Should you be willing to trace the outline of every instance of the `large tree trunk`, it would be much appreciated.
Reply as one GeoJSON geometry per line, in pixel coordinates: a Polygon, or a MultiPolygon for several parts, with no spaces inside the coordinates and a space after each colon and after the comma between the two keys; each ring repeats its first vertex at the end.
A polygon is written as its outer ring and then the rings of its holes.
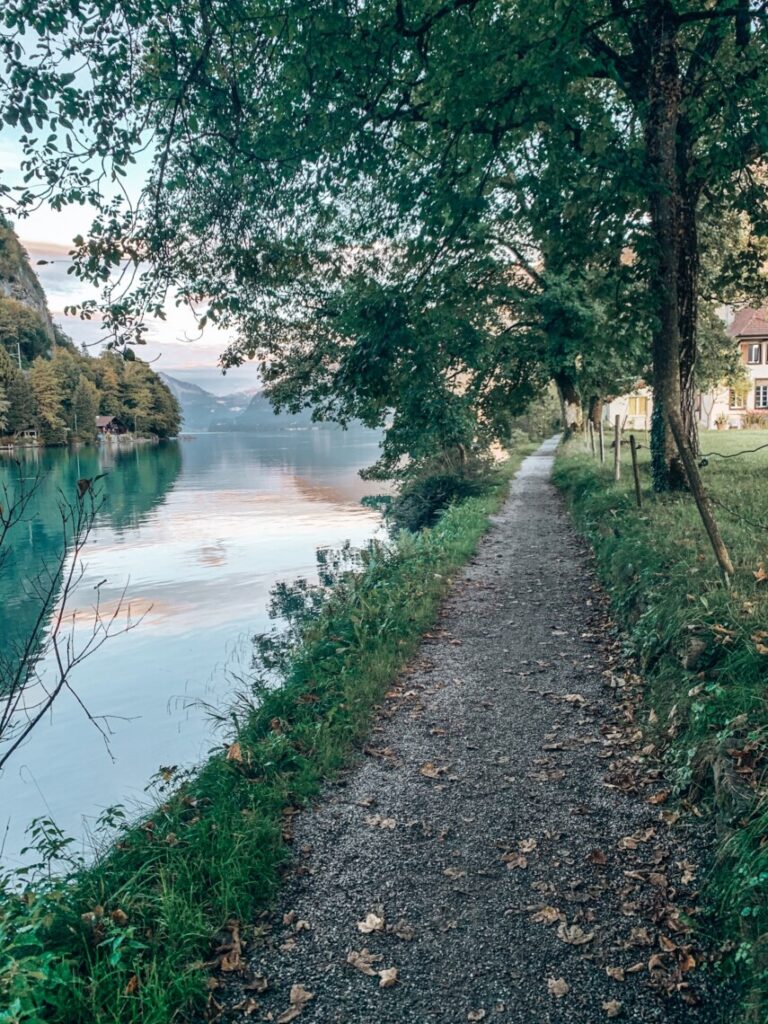
{"type": "Polygon", "coordinates": [[[651,222],[656,245],[656,259],[653,286],[657,304],[658,324],[652,343],[654,408],[651,441],[654,488],[663,491],[684,484],[684,471],[679,459],[669,421],[669,409],[680,410],[680,336],[678,290],[679,256],[681,229],[681,200],[677,169],[676,151],[681,89],[674,16],[666,0],[648,0],[647,8],[653,58],[649,83],[649,109],[645,129],[646,154],[653,185],[650,204],[651,222]]]}
{"type": "Polygon", "coordinates": [[[553,375],[560,400],[563,420],[564,434],[568,437],[583,430],[583,414],[581,398],[576,383],[568,373],[561,371],[553,375]]]}
{"type": "Polygon", "coordinates": [[[603,399],[595,396],[590,399],[588,411],[588,418],[596,429],[598,428],[603,414],[603,399]]]}
{"type": "Polygon", "coordinates": [[[697,358],[697,338],[699,259],[697,220],[698,190],[685,181],[688,173],[687,144],[685,140],[678,147],[678,166],[679,182],[684,183],[680,209],[681,217],[679,245],[678,292],[680,346],[680,409],[684,430],[690,449],[696,457],[699,453],[698,426],[696,416],[696,400],[695,373],[697,358]]]}

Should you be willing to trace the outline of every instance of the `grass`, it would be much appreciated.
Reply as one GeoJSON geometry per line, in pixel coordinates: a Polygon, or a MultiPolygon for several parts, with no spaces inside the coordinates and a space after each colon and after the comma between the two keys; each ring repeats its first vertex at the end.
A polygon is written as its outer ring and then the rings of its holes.
{"type": "MultiPolygon", "coordinates": [[[[703,894],[708,924],[724,953],[722,969],[744,989],[740,1020],[764,1023],[768,1018],[768,577],[768,503],[768,449],[728,459],[712,454],[702,472],[737,573],[727,588],[722,582],[692,499],[684,495],[652,496],[647,441],[639,436],[644,505],[637,510],[627,450],[621,483],[614,483],[608,459],[603,467],[585,451],[581,440],[563,447],[556,463],[555,479],[566,495],[577,524],[592,545],[616,615],[641,662],[647,683],[648,729],[663,743],[678,794],[709,820],[716,831],[716,859],[703,894]]],[[[703,433],[702,452],[727,455],[768,443],[768,431],[703,433]]]]}
{"type": "MultiPolygon", "coordinates": [[[[358,573],[341,573],[315,618],[304,620],[296,635],[279,688],[257,690],[258,699],[232,712],[236,727],[230,742],[212,755],[197,774],[174,789],[147,820],[122,828],[116,841],[94,865],[27,885],[23,893],[0,896],[0,1023],[51,1021],[69,1024],[168,1024],[199,1013],[206,1001],[207,968],[219,934],[237,920],[245,931],[272,899],[291,848],[286,841],[292,810],[306,804],[347,761],[367,732],[374,709],[433,621],[453,574],[473,552],[505,494],[507,481],[530,447],[510,458],[490,492],[449,508],[433,529],[370,548],[358,573]]],[[[66,856],[66,842],[51,825],[41,824],[36,839],[45,861],[66,856]]]]}

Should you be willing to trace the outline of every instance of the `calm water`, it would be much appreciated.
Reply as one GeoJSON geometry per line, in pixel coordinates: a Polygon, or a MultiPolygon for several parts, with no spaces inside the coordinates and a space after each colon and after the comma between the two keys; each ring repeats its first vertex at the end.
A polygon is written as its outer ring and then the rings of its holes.
{"type": "MultiPolygon", "coordinates": [[[[0,579],[0,643],[6,651],[32,612],[25,590],[45,559],[58,550],[58,492],[73,493],[76,480],[109,470],[105,482],[106,503],[87,547],[85,575],[71,604],[81,637],[93,622],[94,588],[99,584],[102,610],[114,608],[125,585],[132,618],[145,614],[138,628],[114,638],[76,669],[73,684],[92,714],[109,716],[109,749],[73,699],[64,695],[0,777],[0,837],[5,865],[17,862],[25,827],[33,816],[51,815],[66,832],[83,838],[99,810],[118,801],[136,810],[146,802],[145,785],[160,765],[189,765],[202,759],[217,739],[202,702],[225,707],[237,673],[247,669],[251,651],[248,637],[270,626],[266,611],[269,591],[275,580],[314,575],[316,547],[366,541],[378,528],[378,516],[360,504],[360,497],[377,489],[359,480],[358,469],[376,460],[378,447],[375,435],[363,430],[343,432],[331,428],[263,434],[205,434],[161,445],[122,449],[29,452],[24,466],[32,473],[37,462],[46,474],[32,521],[17,530],[12,556],[0,579]]],[[[0,477],[8,471],[8,459],[0,461],[0,477]]]]}

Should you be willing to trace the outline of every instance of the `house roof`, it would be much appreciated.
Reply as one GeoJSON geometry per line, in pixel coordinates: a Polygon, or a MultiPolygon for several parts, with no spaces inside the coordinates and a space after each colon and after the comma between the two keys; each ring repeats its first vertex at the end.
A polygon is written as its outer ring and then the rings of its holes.
{"type": "Polygon", "coordinates": [[[729,334],[734,338],[743,339],[768,337],[768,309],[761,307],[757,309],[747,307],[737,311],[728,329],[729,334]]]}
{"type": "Polygon", "coordinates": [[[114,422],[115,418],[114,416],[100,415],[96,417],[96,427],[99,428],[110,426],[109,425],[114,422]]]}

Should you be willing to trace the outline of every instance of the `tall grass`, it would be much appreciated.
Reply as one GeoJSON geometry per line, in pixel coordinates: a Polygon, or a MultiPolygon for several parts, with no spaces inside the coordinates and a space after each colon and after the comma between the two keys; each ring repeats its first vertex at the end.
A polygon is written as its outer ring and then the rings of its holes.
{"type": "MultiPolygon", "coordinates": [[[[449,508],[433,529],[370,548],[358,573],[343,573],[315,617],[301,627],[278,689],[258,689],[253,702],[234,716],[236,729],[227,745],[215,752],[194,777],[177,787],[147,820],[122,829],[110,849],[93,865],[0,897],[0,1023],[52,1021],[62,1024],[169,1024],[201,1010],[206,998],[206,969],[218,932],[236,918],[244,929],[272,899],[290,848],[284,837],[292,810],[307,803],[345,762],[367,731],[373,711],[435,617],[452,575],[472,553],[504,496],[508,479],[527,450],[522,450],[507,463],[495,486],[486,494],[449,508]]],[[[48,826],[41,839],[49,855],[65,854],[61,838],[48,826]]]]}
{"type": "Polygon", "coordinates": [[[768,1019],[768,781],[768,449],[731,458],[718,458],[768,443],[765,431],[704,434],[701,448],[711,454],[702,472],[737,573],[727,588],[721,580],[692,499],[685,495],[652,496],[647,446],[640,449],[644,506],[637,510],[629,466],[619,484],[612,482],[612,469],[585,453],[582,441],[570,444],[559,454],[554,478],[566,495],[578,525],[591,542],[616,615],[626,629],[646,674],[649,717],[657,723],[648,727],[665,747],[676,790],[710,820],[716,832],[716,861],[708,880],[705,896],[711,925],[725,952],[722,968],[742,984],[745,995],[740,1019],[763,1023],[768,1019]]]}

